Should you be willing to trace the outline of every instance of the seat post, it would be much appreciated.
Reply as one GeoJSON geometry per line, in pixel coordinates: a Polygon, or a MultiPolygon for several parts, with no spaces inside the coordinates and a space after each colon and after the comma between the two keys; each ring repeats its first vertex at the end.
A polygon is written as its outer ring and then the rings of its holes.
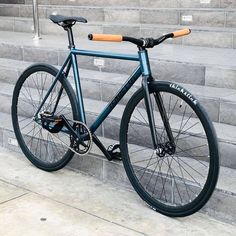
{"type": "Polygon", "coordinates": [[[72,28],[70,27],[65,27],[67,28],[63,28],[67,31],[68,36],[69,46],[68,45],[69,49],[74,48],[75,48],[73,35],[72,28]]]}

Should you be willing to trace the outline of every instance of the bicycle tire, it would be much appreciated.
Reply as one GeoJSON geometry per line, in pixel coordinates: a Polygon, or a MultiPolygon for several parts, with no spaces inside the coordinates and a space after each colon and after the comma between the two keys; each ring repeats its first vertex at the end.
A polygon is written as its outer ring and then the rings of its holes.
{"type": "MultiPolygon", "coordinates": [[[[175,217],[183,217],[193,214],[204,206],[211,196],[215,188],[217,182],[219,171],[219,159],[217,139],[213,125],[205,111],[195,97],[182,87],[170,82],[159,81],[153,82],[149,85],[150,94],[151,98],[154,92],[161,94],[166,110],[170,124],[176,143],[176,152],[172,155],[167,154],[161,159],[154,150],[151,150],[152,143],[147,134],[150,134],[150,129],[148,123],[148,117],[144,117],[145,111],[145,106],[143,109],[144,90],[141,88],[131,97],[124,111],[121,123],[120,136],[121,153],[124,167],[131,184],[140,197],[154,210],[168,216],[175,217]],[[192,122],[199,119],[199,123],[196,123],[195,128],[201,126],[207,137],[203,138],[204,132],[186,130],[183,126],[184,117],[177,131],[177,121],[180,117],[180,110],[185,106],[185,113],[182,117],[186,116],[188,109],[195,113],[186,119],[192,122]],[[193,146],[192,152],[204,152],[208,149],[207,156],[190,156],[190,152],[191,148],[185,149],[189,151],[185,153],[178,146],[183,144],[187,147],[192,143],[197,145],[195,150],[193,146]],[[202,174],[206,172],[205,180],[204,184],[200,172],[202,174]],[[194,177],[188,176],[186,170],[188,166],[189,175],[194,175],[194,177]],[[205,147],[196,144],[197,142],[205,144],[205,147]],[[175,107],[179,109],[176,112],[172,111],[175,107]],[[166,101],[173,101],[174,103],[170,104],[166,101]],[[179,108],[177,104],[183,104],[179,108]],[[207,160],[199,160],[204,157],[207,160]],[[148,154],[149,158],[144,156],[148,154]],[[196,169],[194,173],[194,165],[196,169]],[[152,180],[155,176],[156,180],[152,180]]],[[[165,132],[159,119],[159,123],[155,125],[157,133],[161,131],[163,136],[157,136],[162,140],[166,141],[168,136],[164,137],[165,132]]],[[[158,121],[158,109],[153,108],[154,112],[155,120],[158,121]]],[[[151,103],[155,106],[154,99],[151,103]]]]}
{"type": "MultiPolygon", "coordinates": [[[[13,94],[11,111],[12,113],[12,121],[15,135],[21,149],[30,162],[37,167],[46,171],[55,171],[64,167],[72,158],[74,154],[69,148],[61,147],[61,143],[51,134],[46,132],[43,128],[32,122],[25,126],[24,123],[26,119],[27,123],[39,105],[41,100],[47,89],[54,79],[58,72],[58,69],[48,64],[34,64],[26,69],[19,78],[15,86],[13,94]],[[24,129],[29,129],[33,127],[33,133],[27,133],[24,129]],[[30,144],[29,146],[29,140],[32,140],[30,144]],[[37,148],[35,146],[37,141],[37,148]],[[39,101],[35,100],[38,98],[39,101]],[[39,154],[38,148],[40,152],[39,154]]],[[[44,108],[50,110],[55,102],[55,99],[53,93],[57,94],[57,86],[62,87],[64,92],[59,102],[58,107],[64,111],[70,112],[69,109],[71,109],[71,113],[69,114],[75,121],[77,118],[77,109],[75,95],[73,90],[70,84],[63,74],[61,75],[48,99],[51,99],[44,108]],[[67,107],[60,106],[61,100],[68,103],[67,107]]],[[[59,133],[56,135],[59,137],[59,133]]]]}

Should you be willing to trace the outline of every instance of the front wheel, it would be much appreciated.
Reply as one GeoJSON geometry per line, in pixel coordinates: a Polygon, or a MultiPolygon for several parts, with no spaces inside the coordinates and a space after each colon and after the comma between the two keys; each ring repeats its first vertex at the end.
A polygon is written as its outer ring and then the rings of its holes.
{"type": "Polygon", "coordinates": [[[166,215],[175,217],[186,216],[194,213],[204,206],[213,192],[217,182],[219,169],[219,163],[218,148],[216,136],[213,126],[205,111],[196,99],[186,90],[180,86],[167,82],[153,82],[149,87],[154,116],[156,130],[159,147],[164,147],[162,153],[154,149],[147,115],[145,105],[143,89],[138,90],[130,100],[126,107],[122,118],[120,136],[121,152],[125,169],[131,184],[142,199],[155,210],[166,215]],[[174,152],[168,152],[168,148],[169,139],[153,94],[159,94],[159,98],[162,100],[174,139],[175,147],[174,152]]]}

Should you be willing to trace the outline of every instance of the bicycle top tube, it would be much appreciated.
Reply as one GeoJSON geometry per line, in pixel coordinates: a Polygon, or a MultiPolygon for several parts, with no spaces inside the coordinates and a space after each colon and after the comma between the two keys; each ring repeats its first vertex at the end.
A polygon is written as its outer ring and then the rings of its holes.
{"type": "Polygon", "coordinates": [[[139,59],[138,55],[134,54],[125,54],[115,53],[99,51],[81,50],[76,48],[72,48],[71,51],[71,53],[73,53],[77,55],[89,56],[105,58],[119,59],[122,60],[139,61],[139,59]]]}

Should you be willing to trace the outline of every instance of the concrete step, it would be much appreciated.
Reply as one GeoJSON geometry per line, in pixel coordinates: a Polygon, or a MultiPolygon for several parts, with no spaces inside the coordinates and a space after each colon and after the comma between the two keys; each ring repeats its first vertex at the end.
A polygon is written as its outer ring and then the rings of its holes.
{"type": "MultiPolygon", "coordinates": [[[[234,9],[197,8],[192,9],[188,8],[183,9],[179,8],[162,8],[164,9],[156,8],[141,8],[137,7],[131,8],[124,7],[120,8],[102,7],[85,7],[53,6],[39,6],[39,16],[42,18],[48,18],[49,15],[54,14],[73,15],[86,17],[90,21],[103,21],[109,23],[121,23],[152,24],[181,25],[186,26],[190,26],[227,27],[236,27],[236,14],[234,9]]],[[[17,5],[0,4],[0,15],[3,16],[26,17],[32,17],[32,5],[16,4],[17,5]]]]}
{"type": "MultiPolygon", "coordinates": [[[[122,163],[113,161],[111,162],[108,161],[102,156],[100,151],[99,151],[94,144],[90,154],[83,157],[75,156],[72,160],[67,167],[75,171],[80,171],[87,174],[91,175],[101,180],[111,182],[127,188],[132,189],[126,176],[122,163]]],[[[228,222],[235,223],[236,221],[235,215],[236,209],[235,210],[236,202],[235,182],[234,180],[236,176],[236,170],[231,168],[221,167],[220,171],[220,175],[216,190],[210,200],[207,204],[201,211],[211,215],[217,218],[228,222]]],[[[8,149],[16,151],[21,152],[18,146],[13,145],[15,137],[12,131],[12,127],[10,118],[8,114],[0,113],[1,120],[3,121],[0,125],[0,145],[8,149]]],[[[107,146],[114,143],[114,140],[100,137],[105,146],[107,146]]]]}
{"type": "MultiPolygon", "coordinates": [[[[230,88],[236,88],[236,80],[235,82],[236,69],[235,65],[236,57],[235,50],[229,49],[217,49],[178,45],[173,45],[162,44],[148,51],[151,63],[153,76],[161,80],[172,80],[179,83],[183,83],[203,85],[230,88]]],[[[23,61],[43,62],[57,65],[61,65],[68,53],[67,46],[67,40],[66,36],[56,36],[50,35],[44,36],[42,40],[36,42],[32,40],[31,34],[11,32],[1,32],[0,45],[0,58],[5,58],[23,61]]],[[[75,40],[76,44],[79,42],[80,48],[92,50],[136,54],[137,50],[135,46],[129,43],[115,43],[93,42],[86,40],[75,40]]],[[[106,72],[126,74],[130,74],[138,63],[134,62],[117,60],[104,59],[104,67],[101,69],[106,72]]],[[[80,68],[98,70],[94,63],[94,58],[88,57],[78,57],[80,68]]]]}
{"type": "MultiPolygon", "coordinates": [[[[88,124],[91,124],[102,110],[104,109],[111,97],[115,90],[113,89],[119,87],[117,84],[96,84],[98,80],[95,83],[93,83],[90,76],[90,82],[85,76],[85,81],[83,79],[82,85],[84,95],[89,98],[84,99],[85,107],[87,118],[88,124]],[[96,95],[99,94],[99,86],[102,91],[102,95],[96,98],[96,95]],[[87,81],[87,84],[83,83],[87,81]],[[106,92],[109,91],[109,94],[106,92]],[[87,86],[83,86],[84,84],[87,86]],[[93,94],[92,96],[89,94],[93,94]]],[[[223,107],[221,114],[222,119],[225,123],[220,123],[214,122],[218,135],[222,158],[222,165],[227,166],[232,168],[236,168],[236,158],[231,154],[235,152],[236,142],[236,138],[234,130],[236,131],[236,127],[233,125],[229,125],[225,124],[228,119],[231,121],[235,120],[234,117],[234,112],[226,106],[231,103],[221,101],[219,108],[223,107]]],[[[129,98],[132,93],[125,97],[121,103],[116,107],[102,125],[97,131],[97,135],[118,140],[119,138],[119,127],[124,108],[129,98]]],[[[10,114],[10,110],[13,90],[15,84],[0,82],[0,100],[2,101],[0,105],[0,111],[10,114]]],[[[202,98],[200,99],[202,103],[207,110],[211,117],[214,115],[216,104],[220,101],[215,101],[211,98],[202,98]]],[[[178,115],[176,115],[176,120],[179,120],[178,115]]],[[[36,97],[37,91],[34,92],[36,97]]],[[[28,111],[31,115],[29,107],[28,111]]],[[[195,93],[198,89],[197,90],[195,86],[195,93]]],[[[190,84],[187,88],[191,86],[190,84]]],[[[136,89],[134,87],[133,91],[136,89]]],[[[212,90],[212,95],[214,92],[212,90]]],[[[235,90],[234,95],[235,97],[235,90]]]]}
{"type": "MultiPolygon", "coordinates": [[[[160,8],[174,8],[178,7],[185,8],[210,8],[208,7],[217,8],[236,8],[236,4],[234,0],[191,0],[193,1],[185,0],[133,0],[129,1],[121,0],[111,0],[107,1],[103,0],[98,1],[88,0],[69,0],[71,1],[63,0],[38,0],[39,4],[46,5],[62,5],[85,6],[115,6],[138,7],[155,8],[153,7],[160,8]]],[[[25,3],[30,4],[31,4],[31,0],[25,0],[25,3]]]]}
{"type": "MultiPolygon", "coordinates": [[[[173,25],[144,24],[136,24],[108,23],[101,21],[93,21],[86,24],[79,24],[79,30],[74,30],[74,35],[86,38],[88,34],[92,32],[99,33],[118,34],[127,35],[135,37],[152,37],[156,38],[161,36],[163,34],[175,31],[183,28],[183,26],[173,25]]],[[[190,26],[192,32],[189,36],[180,38],[173,40],[168,40],[164,43],[170,44],[174,44],[198,46],[214,47],[225,48],[236,48],[236,28],[206,27],[190,26]]],[[[34,33],[33,21],[31,18],[19,17],[0,17],[0,30],[4,31],[21,32],[34,33]]],[[[40,30],[43,35],[50,35],[54,34],[59,35],[63,35],[65,34],[64,30],[51,22],[49,19],[40,19],[40,30]]]]}

